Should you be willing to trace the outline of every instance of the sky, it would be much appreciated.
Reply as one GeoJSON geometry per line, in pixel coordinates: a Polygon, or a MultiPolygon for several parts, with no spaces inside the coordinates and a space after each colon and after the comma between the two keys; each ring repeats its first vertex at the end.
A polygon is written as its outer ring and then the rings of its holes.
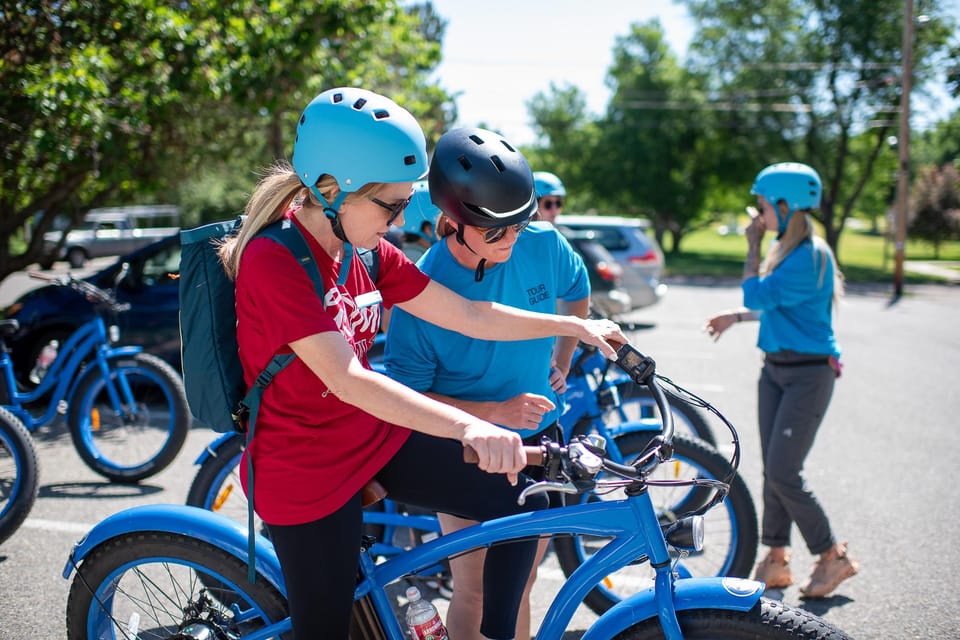
{"type": "MultiPolygon", "coordinates": [[[[630,24],[658,18],[673,51],[682,59],[693,36],[694,28],[685,7],[663,0],[432,0],[437,13],[448,21],[443,44],[443,60],[435,75],[443,88],[456,95],[459,112],[458,126],[478,126],[482,123],[498,131],[515,144],[526,145],[535,142],[526,103],[538,93],[548,93],[551,82],[559,86],[571,84],[585,92],[588,110],[595,115],[603,112],[611,94],[604,83],[616,37],[626,35],[630,24]]],[[[932,100],[916,94],[912,97],[912,122],[915,127],[957,107],[940,92],[932,100]]],[[[960,0],[947,0],[944,4],[955,8],[954,15],[960,14],[960,0]]]]}

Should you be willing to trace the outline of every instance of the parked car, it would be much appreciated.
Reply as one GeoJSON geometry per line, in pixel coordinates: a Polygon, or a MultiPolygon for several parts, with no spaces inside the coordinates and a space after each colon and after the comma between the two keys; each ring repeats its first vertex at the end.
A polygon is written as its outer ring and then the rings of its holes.
{"type": "Polygon", "coordinates": [[[594,233],[594,239],[611,254],[623,269],[622,279],[624,288],[629,294],[634,308],[647,307],[657,302],[667,293],[667,285],[661,282],[664,264],[664,256],[656,240],[647,233],[649,223],[642,219],[608,216],[559,215],[555,223],[558,227],[578,231],[588,231],[594,233]]]}
{"type": "MultiPolygon", "coordinates": [[[[119,301],[130,305],[129,310],[119,314],[117,318],[122,343],[142,345],[146,350],[163,358],[179,370],[180,356],[178,279],[180,256],[179,233],[172,233],[163,239],[122,257],[102,270],[87,277],[89,281],[102,288],[115,290],[119,301]]],[[[3,318],[16,318],[20,324],[19,331],[10,342],[17,376],[24,383],[40,352],[51,340],[57,340],[62,344],[75,329],[95,315],[93,304],[69,287],[47,285],[27,292],[3,311],[3,318]]]]}
{"type": "Polygon", "coordinates": [[[67,232],[65,241],[57,253],[54,249],[61,239],[64,231],[54,231],[44,234],[44,242],[48,255],[40,265],[47,270],[51,267],[55,259],[66,260],[72,268],[80,268],[90,258],[128,254],[179,231],[179,227],[156,227],[142,226],[141,220],[179,220],[179,209],[173,205],[141,205],[139,206],[111,207],[92,210],[85,215],[83,225],[67,232]]]}
{"type": "Polygon", "coordinates": [[[606,317],[613,317],[630,311],[632,307],[630,295],[623,287],[622,280],[623,269],[609,252],[595,240],[595,234],[590,231],[575,231],[560,228],[561,232],[584,261],[589,275],[591,287],[591,305],[606,317]]]}

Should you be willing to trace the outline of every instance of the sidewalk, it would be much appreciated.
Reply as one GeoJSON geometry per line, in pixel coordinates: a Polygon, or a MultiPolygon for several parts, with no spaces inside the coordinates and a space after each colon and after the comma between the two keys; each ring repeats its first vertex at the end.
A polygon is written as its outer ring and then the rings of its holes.
{"type": "Polygon", "coordinates": [[[960,262],[938,261],[938,262],[912,261],[908,260],[904,262],[904,270],[942,278],[950,284],[960,284],[960,262]]]}

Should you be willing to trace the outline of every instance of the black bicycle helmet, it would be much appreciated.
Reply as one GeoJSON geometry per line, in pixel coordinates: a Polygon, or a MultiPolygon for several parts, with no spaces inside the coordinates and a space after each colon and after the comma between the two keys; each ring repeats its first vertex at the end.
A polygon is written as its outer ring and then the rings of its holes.
{"type": "Polygon", "coordinates": [[[481,128],[457,128],[446,133],[438,140],[430,166],[428,177],[431,200],[444,213],[458,224],[484,228],[502,227],[520,223],[531,217],[537,210],[537,202],[532,171],[523,155],[500,135],[481,128]]]}

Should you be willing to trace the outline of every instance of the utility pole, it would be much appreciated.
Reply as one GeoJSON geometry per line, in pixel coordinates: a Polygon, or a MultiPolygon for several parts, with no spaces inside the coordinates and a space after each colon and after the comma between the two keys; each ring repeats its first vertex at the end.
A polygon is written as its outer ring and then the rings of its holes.
{"type": "Polygon", "coordinates": [[[909,199],[909,181],[910,96],[912,85],[914,27],[913,0],[905,0],[905,8],[902,47],[901,84],[901,99],[898,144],[899,160],[895,236],[894,273],[894,299],[899,299],[903,292],[904,257],[909,199]]]}

